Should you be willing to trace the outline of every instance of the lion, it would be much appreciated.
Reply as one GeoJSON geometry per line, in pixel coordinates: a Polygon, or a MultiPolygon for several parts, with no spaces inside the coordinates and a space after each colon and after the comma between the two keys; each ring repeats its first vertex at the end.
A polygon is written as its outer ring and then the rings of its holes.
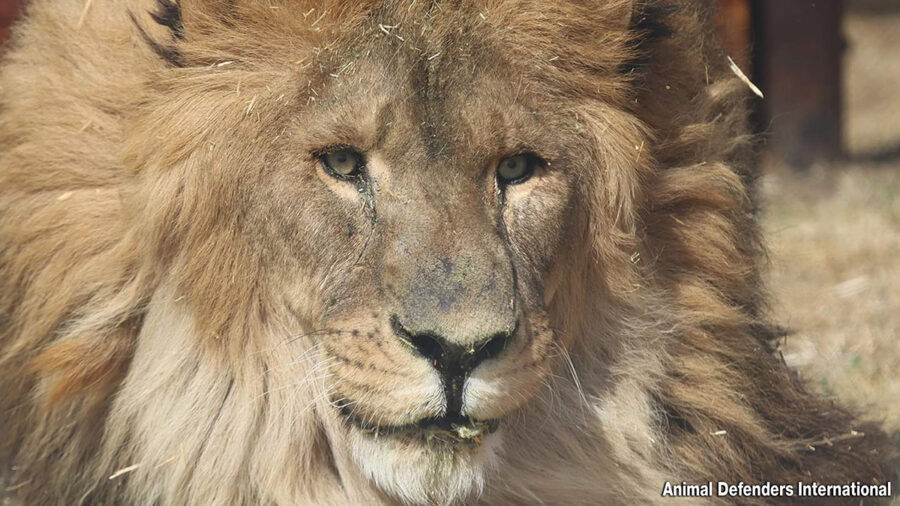
{"type": "Polygon", "coordinates": [[[665,498],[666,483],[886,483],[897,464],[885,434],[832,402],[812,395],[779,357],[762,277],[766,251],[760,238],[747,91],[710,35],[708,12],[699,2],[616,0],[361,0],[31,0],[15,29],[0,70],[0,420],[6,496],[23,504],[293,505],[394,504],[675,504],[768,503],[758,496],[665,498]]]}

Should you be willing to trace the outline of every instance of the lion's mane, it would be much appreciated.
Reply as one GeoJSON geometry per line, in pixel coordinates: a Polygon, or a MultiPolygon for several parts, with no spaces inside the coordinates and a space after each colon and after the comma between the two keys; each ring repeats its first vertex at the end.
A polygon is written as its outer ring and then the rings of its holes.
{"type": "MultiPolygon", "coordinates": [[[[293,349],[275,349],[262,337],[283,334],[291,317],[268,298],[259,252],[248,246],[228,208],[266,143],[279,137],[256,118],[282,114],[276,84],[293,79],[299,62],[285,62],[286,55],[324,51],[342,28],[361,21],[374,2],[309,1],[311,8],[289,7],[287,1],[86,2],[79,0],[32,0],[4,57],[0,89],[0,455],[11,490],[27,504],[335,504],[389,501],[353,470],[335,461],[312,407],[315,390],[290,387],[317,372],[296,357],[309,338],[293,339],[293,349]],[[205,163],[248,166],[222,177],[170,168],[205,163]],[[295,361],[289,372],[276,366],[295,361]]],[[[604,39],[577,36],[596,32],[596,17],[632,3],[616,0],[586,16],[580,2],[483,1],[484,19],[520,28],[502,36],[529,49],[529,66],[549,83],[586,99],[572,120],[591,135],[626,138],[629,148],[594,153],[599,165],[633,167],[622,180],[591,182],[595,187],[582,264],[570,266],[583,282],[558,295],[573,342],[565,373],[578,378],[557,384],[549,402],[535,402],[521,418],[496,480],[488,482],[482,498],[492,504],[550,503],[557,504],[658,502],[663,481],[825,482],[884,481],[890,470],[887,440],[876,427],[860,424],[844,409],[810,394],[772,347],[779,330],[770,322],[760,272],[766,256],[759,236],[745,86],[729,72],[697,4],[664,0],[640,3],[628,26],[605,25],[604,39]],[[597,90],[592,72],[623,74],[617,85],[597,90]],[[619,114],[587,99],[612,96],[619,114]],[[615,336],[616,349],[605,348],[603,336],[615,336]],[[615,69],[595,67],[597,62],[617,62],[615,69]]]]}

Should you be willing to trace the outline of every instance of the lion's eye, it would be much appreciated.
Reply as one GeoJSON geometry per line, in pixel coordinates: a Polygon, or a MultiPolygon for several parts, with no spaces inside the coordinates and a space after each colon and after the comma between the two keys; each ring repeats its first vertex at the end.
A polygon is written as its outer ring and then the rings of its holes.
{"type": "Polygon", "coordinates": [[[532,176],[536,166],[540,163],[540,159],[535,155],[526,153],[508,157],[501,160],[497,168],[497,177],[500,182],[507,185],[519,184],[526,181],[532,176]]]}
{"type": "Polygon", "coordinates": [[[349,178],[359,175],[363,164],[363,158],[361,154],[354,150],[349,148],[341,148],[321,154],[319,158],[324,168],[332,175],[339,178],[349,178]]]}

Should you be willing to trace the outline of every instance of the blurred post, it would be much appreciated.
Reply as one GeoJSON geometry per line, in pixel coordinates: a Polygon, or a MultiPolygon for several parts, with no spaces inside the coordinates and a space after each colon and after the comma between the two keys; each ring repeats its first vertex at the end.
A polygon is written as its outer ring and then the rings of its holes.
{"type": "Polygon", "coordinates": [[[817,160],[834,158],[842,155],[841,116],[841,74],[843,43],[841,31],[842,0],[757,0],[752,2],[755,29],[754,40],[755,78],[767,96],[762,102],[761,126],[767,141],[768,152],[792,165],[802,168],[817,160]]]}
{"type": "Polygon", "coordinates": [[[725,53],[730,56],[747,75],[751,75],[753,69],[751,55],[753,24],[750,0],[718,0],[715,20],[718,33],[725,53]]]}
{"type": "Polygon", "coordinates": [[[9,35],[9,26],[17,12],[18,6],[18,0],[0,0],[0,42],[5,41],[9,35]]]}

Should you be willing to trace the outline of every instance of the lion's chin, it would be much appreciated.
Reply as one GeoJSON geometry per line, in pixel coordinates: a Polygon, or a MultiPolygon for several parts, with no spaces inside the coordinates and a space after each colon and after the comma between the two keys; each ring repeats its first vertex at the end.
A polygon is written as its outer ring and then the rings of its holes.
{"type": "Polygon", "coordinates": [[[503,437],[495,422],[483,427],[473,426],[472,430],[483,430],[475,437],[469,437],[468,429],[462,429],[462,434],[435,429],[416,430],[409,426],[387,434],[375,433],[370,430],[356,426],[350,428],[350,447],[353,458],[366,477],[380,489],[400,500],[409,504],[448,505],[463,503],[482,492],[488,474],[495,465],[503,437]]]}

